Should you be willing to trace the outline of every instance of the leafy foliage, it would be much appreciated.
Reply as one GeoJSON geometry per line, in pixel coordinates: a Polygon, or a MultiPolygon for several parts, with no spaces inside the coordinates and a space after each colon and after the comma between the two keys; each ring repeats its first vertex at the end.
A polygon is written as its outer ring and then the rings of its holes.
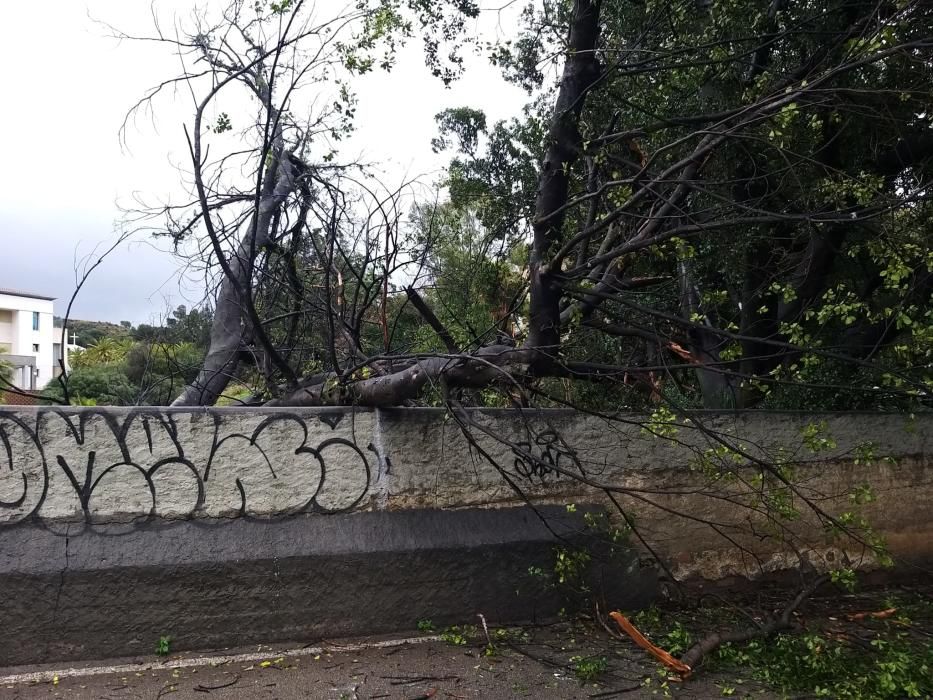
{"type": "Polygon", "coordinates": [[[836,698],[923,698],[933,693],[933,644],[910,640],[907,632],[895,632],[887,636],[873,639],[869,644],[869,650],[863,650],[824,634],[808,633],[800,635],[785,634],[767,642],[752,642],[741,648],[725,647],[718,652],[719,663],[751,667],[754,677],[786,693],[809,692],[815,697],[836,698]]]}
{"type": "Polygon", "coordinates": [[[70,357],[71,365],[76,369],[88,368],[103,365],[110,365],[123,362],[133,346],[132,338],[125,337],[102,337],[87,348],[74,351],[70,357]]]}
{"type": "MultiPolygon", "coordinates": [[[[70,400],[77,405],[168,405],[182,387],[196,376],[209,339],[211,315],[209,311],[178,306],[163,326],[141,325],[134,329],[129,323],[119,325],[84,321],[69,322],[69,329],[77,327],[85,333],[85,337],[96,337],[84,349],[73,351],[69,357],[73,370],[66,378],[70,400]]],[[[59,379],[53,379],[43,393],[51,399],[64,400],[64,392],[59,379]]]]}
{"type": "MultiPolygon", "coordinates": [[[[72,401],[78,405],[113,405],[120,406],[136,404],[139,389],[129,381],[120,363],[113,364],[85,365],[74,369],[68,376],[68,390],[72,401]]],[[[43,391],[43,396],[59,401],[64,401],[64,392],[58,380],[56,379],[49,382],[43,391]]]]}
{"type": "Polygon", "coordinates": [[[171,637],[163,635],[159,639],[156,645],[156,654],[159,656],[166,656],[170,653],[171,637]]]}
{"type": "MultiPolygon", "coordinates": [[[[427,298],[438,317],[451,333],[460,348],[465,348],[492,340],[503,334],[510,336],[519,332],[512,320],[512,310],[517,303],[522,285],[520,261],[511,256],[512,252],[485,231],[477,219],[468,211],[459,210],[451,205],[415,207],[412,218],[416,235],[428,250],[425,267],[427,298]]],[[[436,334],[422,324],[417,324],[414,347],[423,350],[438,347],[436,334]]]]}
{"type": "MultiPolygon", "coordinates": [[[[769,639],[756,639],[743,644],[724,644],[707,660],[712,671],[750,677],[787,695],[807,694],[827,698],[927,698],[933,690],[933,647],[924,631],[933,620],[931,608],[923,596],[906,595],[880,600],[874,595],[856,599],[870,606],[881,606],[894,611],[893,615],[867,623],[843,626],[838,621],[847,617],[835,610],[828,623],[816,624],[799,632],[779,634],[769,639]]],[[[632,618],[637,627],[673,656],[681,655],[713,626],[748,623],[733,608],[716,605],[691,612],[679,611],[675,614],[653,607],[636,613],[632,618]]]]}
{"type": "Polygon", "coordinates": [[[185,391],[184,402],[216,402],[230,378],[249,386],[257,400],[316,403],[431,403],[454,396],[475,404],[575,405],[598,411],[710,408],[915,408],[930,401],[933,258],[928,238],[933,127],[931,111],[933,8],[918,0],[890,3],[677,2],[604,3],[556,0],[528,4],[516,33],[484,48],[506,77],[529,91],[530,100],[521,116],[490,125],[481,105],[455,105],[439,113],[434,149],[453,151],[443,192],[415,206],[406,222],[406,192],[380,193],[340,159],[337,143],[352,131],[357,106],[352,80],[375,69],[391,70],[401,45],[421,35],[429,68],[446,83],[458,76],[478,6],[473,0],[361,0],[323,21],[302,3],[257,1],[253,9],[193,21],[184,41],[160,37],[206,71],[183,77],[201,95],[190,132],[195,190],[190,204],[155,211],[177,243],[197,238],[208,269],[221,271],[215,336],[197,385],[185,391]],[[494,344],[534,353],[480,387],[459,362],[401,376],[427,355],[481,352],[494,344]],[[231,115],[220,96],[238,91],[255,101],[257,115],[231,115]],[[284,59],[244,64],[250,54],[284,59]]]}
{"type": "Polygon", "coordinates": [[[455,625],[447,628],[441,632],[440,636],[443,641],[453,646],[464,646],[468,644],[469,640],[473,638],[477,635],[478,631],[476,627],[472,625],[459,626],[455,625]]]}
{"type": "Polygon", "coordinates": [[[140,388],[139,403],[154,405],[168,405],[186,383],[192,382],[199,371],[204,352],[191,343],[137,343],[130,350],[125,358],[124,371],[129,381],[140,388]]]}
{"type": "Polygon", "coordinates": [[[602,656],[592,656],[588,657],[574,656],[570,660],[572,670],[577,679],[582,683],[591,683],[603,675],[608,669],[608,661],[606,657],[602,656]]]}
{"type": "MultiPolygon", "coordinates": [[[[682,407],[853,408],[902,407],[926,400],[932,383],[929,337],[933,337],[933,253],[927,233],[931,219],[929,183],[933,138],[929,106],[933,71],[928,40],[933,22],[929,4],[905,1],[875,14],[875,3],[673,3],[602,3],[600,51],[603,72],[580,117],[581,156],[567,172],[571,191],[560,236],[561,272],[554,281],[567,291],[564,357],[628,366],[631,385],[653,401],[664,399],[682,407]],[[637,366],[668,365],[639,374],[637,366]],[[605,296],[586,297],[594,288],[605,296]]],[[[482,150],[475,145],[486,124],[464,107],[439,114],[440,145],[464,144],[449,166],[450,204],[478,221],[508,251],[522,251],[531,221],[537,166],[546,145],[542,127],[554,101],[542,58],[562,52],[574,3],[548,0],[523,12],[524,32],[491,48],[506,77],[537,95],[523,119],[491,126],[482,150]]],[[[608,408],[619,404],[619,396],[548,383],[546,392],[608,408]]]]}
{"type": "MultiPolygon", "coordinates": [[[[12,383],[13,368],[10,363],[0,358],[0,386],[4,383],[12,383]]],[[[5,345],[0,345],[0,355],[5,354],[9,352],[9,347],[5,345]]]]}

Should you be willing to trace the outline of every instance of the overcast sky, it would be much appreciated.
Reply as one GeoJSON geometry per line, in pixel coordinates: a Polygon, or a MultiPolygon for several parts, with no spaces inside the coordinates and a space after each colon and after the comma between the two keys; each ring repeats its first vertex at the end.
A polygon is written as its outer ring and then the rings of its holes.
{"type": "MultiPolygon", "coordinates": [[[[75,260],[113,244],[121,217],[120,206],[131,207],[136,193],[152,201],[180,194],[173,163],[181,162],[184,152],[183,121],[190,115],[190,96],[162,99],[153,120],[140,119],[128,134],[128,148],[122,148],[117,134],[125,113],[150,86],[178,72],[178,61],[165,46],[113,40],[95,18],[131,33],[149,34],[152,26],[149,0],[47,0],[8,3],[4,7],[4,106],[0,115],[4,167],[0,171],[0,285],[58,297],[55,312],[61,314],[75,287],[75,260]]],[[[391,75],[371,74],[354,82],[359,97],[357,134],[348,148],[370,161],[383,162],[390,178],[437,172],[448,158],[431,153],[430,140],[435,133],[433,115],[445,107],[468,105],[484,108],[491,122],[519,114],[525,95],[502,80],[497,70],[480,57],[470,58],[465,76],[448,90],[425,69],[419,41],[406,48],[391,75]]],[[[82,290],[71,316],[77,318],[113,321],[152,322],[178,304],[195,304],[204,292],[189,280],[180,282],[179,263],[160,242],[138,235],[107,258],[82,290]]],[[[507,30],[511,15],[485,12],[475,30],[486,39],[507,30]]],[[[155,5],[164,21],[185,12],[194,4],[188,0],[157,0],[155,5]]],[[[318,0],[320,11],[343,8],[343,0],[318,0]]],[[[503,4],[494,0],[484,7],[503,4]]]]}

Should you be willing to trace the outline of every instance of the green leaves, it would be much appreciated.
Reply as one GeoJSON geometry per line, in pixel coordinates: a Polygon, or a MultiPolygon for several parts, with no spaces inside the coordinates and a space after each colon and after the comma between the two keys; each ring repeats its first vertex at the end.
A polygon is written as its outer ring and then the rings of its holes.
{"type": "Polygon", "coordinates": [[[579,681],[584,684],[594,682],[608,670],[608,659],[604,656],[574,656],[570,658],[571,668],[574,674],[579,681]]]}
{"type": "Polygon", "coordinates": [[[276,14],[283,14],[289,11],[293,4],[293,0],[282,0],[274,1],[274,0],[269,3],[269,7],[272,12],[276,14]]]}
{"type": "Polygon", "coordinates": [[[386,71],[393,67],[398,49],[420,30],[424,47],[426,64],[433,74],[447,84],[457,78],[462,70],[463,60],[460,51],[463,45],[473,41],[465,33],[467,20],[475,18],[479,12],[478,5],[472,0],[358,0],[357,8],[363,15],[363,26],[351,42],[341,44],[345,68],[357,74],[367,73],[377,65],[386,71]]]}
{"type": "Polygon", "coordinates": [[[827,422],[824,419],[817,423],[810,423],[802,428],[801,433],[804,445],[813,453],[818,453],[836,449],[837,445],[829,430],[827,422]]]}
{"type": "Polygon", "coordinates": [[[486,132],[486,117],[483,111],[466,107],[447,109],[435,115],[439,130],[439,135],[431,141],[432,149],[437,153],[454,147],[462,153],[473,156],[478,146],[479,135],[486,132]]]}
{"type": "Polygon", "coordinates": [[[642,428],[642,433],[658,438],[671,438],[678,434],[680,430],[677,426],[677,416],[669,409],[665,406],[660,406],[652,412],[650,419],[646,422],[642,428]]]}
{"type": "Polygon", "coordinates": [[[221,134],[231,130],[232,126],[229,116],[226,112],[222,112],[218,117],[212,131],[217,134],[221,134]]]}

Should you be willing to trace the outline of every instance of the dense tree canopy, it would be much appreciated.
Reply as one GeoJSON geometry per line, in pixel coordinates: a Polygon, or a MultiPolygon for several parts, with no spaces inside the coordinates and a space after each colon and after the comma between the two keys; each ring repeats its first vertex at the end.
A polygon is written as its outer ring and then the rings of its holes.
{"type": "MultiPolygon", "coordinates": [[[[365,0],[327,18],[303,2],[248,3],[236,0],[196,15],[179,36],[150,36],[181,55],[186,69],[145,95],[147,105],[170,86],[184,83],[195,97],[195,115],[185,134],[190,153],[191,201],[141,212],[135,220],[197,253],[212,288],[213,315],[185,311],[169,320],[176,338],[142,325],[133,334],[146,347],[125,353],[133,383],[142,381],[142,367],[168,343],[190,343],[206,352],[201,370],[177,398],[178,404],[216,403],[232,381],[253,387],[247,402],[397,404],[455,399],[469,403],[574,404],[607,411],[666,403],[674,408],[819,406],[837,408],[919,405],[929,397],[933,259],[929,243],[933,8],[920,1],[597,2],[546,0],[528,4],[515,35],[482,49],[467,28],[480,9],[471,1],[365,0]],[[355,75],[392,68],[399,45],[420,36],[431,73],[447,83],[457,78],[465,45],[474,44],[530,95],[524,114],[502,123],[488,124],[482,105],[453,105],[439,114],[432,147],[452,156],[444,187],[383,188],[360,164],[343,162],[339,143],[353,127],[355,75]]],[[[183,348],[186,367],[198,354],[183,348]]]]}
{"type": "MultiPolygon", "coordinates": [[[[562,349],[570,356],[649,367],[671,401],[709,406],[878,406],[926,394],[930,379],[931,274],[929,181],[933,139],[930,122],[931,12],[926,3],[801,3],[776,1],[768,3],[603,3],[599,38],[594,47],[599,77],[586,98],[564,167],[568,190],[560,230],[553,236],[548,272],[561,291],[562,349]]],[[[493,126],[481,156],[470,146],[451,163],[451,202],[478,215],[488,231],[519,237],[528,221],[536,181],[528,175],[545,152],[540,133],[552,113],[546,57],[568,52],[566,30],[577,5],[550,2],[527,11],[522,36],[497,48],[495,58],[509,77],[539,97],[526,118],[493,126]]],[[[485,122],[472,114],[451,110],[438,120],[444,131],[455,136],[485,122]]]]}
{"type": "Polygon", "coordinates": [[[72,370],[64,377],[51,380],[42,395],[54,402],[73,402],[85,405],[165,405],[173,399],[185,384],[196,376],[207,347],[212,312],[205,309],[189,309],[179,305],[165,320],[165,325],[141,324],[135,328],[128,322],[119,325],[102,322],[72,321],[69,325],[79,337],[86,337],[87,346],[71,352],[69,359],[72,370]]]}

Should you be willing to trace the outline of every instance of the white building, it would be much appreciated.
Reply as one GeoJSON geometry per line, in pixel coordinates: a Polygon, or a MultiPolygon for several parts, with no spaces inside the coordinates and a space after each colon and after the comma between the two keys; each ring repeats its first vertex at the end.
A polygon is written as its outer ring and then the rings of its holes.
{"type": "MultiPolygon", "coordinates": [[[[61,338],[61,328],[54,328],[53,298],[33,293],[0,288],[0,358],[13,366],[13,383],[18,389],[29,390],[41,389],[54,377],[60,373],[58,358],[62,357],[61,338]]],[[[69,352],[77,347],[66,342],[64,359],[67,367],[69,352]]]]}

